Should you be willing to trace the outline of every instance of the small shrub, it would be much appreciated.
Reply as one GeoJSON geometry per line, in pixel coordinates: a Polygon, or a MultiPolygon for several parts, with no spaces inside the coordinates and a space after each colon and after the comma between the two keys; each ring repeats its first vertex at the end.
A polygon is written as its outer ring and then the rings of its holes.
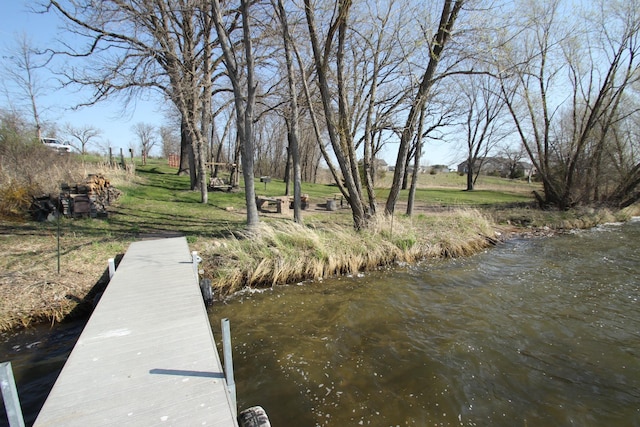
{"type": "Polygon", "coordinates": [[[34,190],[24,185],[11,181],[0,186],[0,217],[8,219],[21,219],[25,217],[30,206],[34,190]]]}
{"type": "Polygon", "coordinates": [[[402,238],[396,239],[394,243],[397,247],[403,251],[407,251],[413,248],[417,241],[414,237],[404,237],[402,238]]]}

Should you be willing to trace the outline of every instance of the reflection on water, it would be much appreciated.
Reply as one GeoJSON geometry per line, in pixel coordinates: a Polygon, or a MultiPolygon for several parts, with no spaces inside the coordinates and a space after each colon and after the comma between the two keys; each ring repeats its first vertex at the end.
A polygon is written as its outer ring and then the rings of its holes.
{"type": "Polygon", "coordinates": [[[264,405],[274,425],[323,426],[367,425],[381,426],[430,425],[578,426],[640,426],[640,223],[601,227],[551,239],[515,240],[472,258],[432,263],[349,278],[288,287],[239,296],[212,311],[212,324],[217,332],[220,318],[231,319],[239,406],[264,405]]]}
{"type": "MultiPolygon", "coordinates": [[[[471,258],[424,263],[353,277],[239,295],[224,304],[215,305],[210,315],[217,338],[221,318],[230,318],[234,344],[234,361],[239,407],[261,404],[267,411],[274,426],[489,426],[640,426],[640,222],[609,226],[548,239],[514,240],[471,258]]],[[[0,361],[12,360],[27,424],[31,424],[82,328],[80,323],[49,328],[36,328],[2,339],[0,361]]],[[[1,413],[0,426],[7,422],[1,413]]]]}

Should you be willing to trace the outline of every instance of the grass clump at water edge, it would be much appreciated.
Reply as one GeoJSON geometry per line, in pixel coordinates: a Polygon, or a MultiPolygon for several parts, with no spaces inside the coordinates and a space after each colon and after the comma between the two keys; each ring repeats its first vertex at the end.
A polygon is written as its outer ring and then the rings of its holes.
{"type": "Polygon", "coordinates": [[[234,293],[244,287],[266,287],[309,280],[316,280],[339,275],[355,274],[400,262],[413,262],[419,259],[447,256],[452,257],[472,254],[492,243],[495,234],[488,220],[476,210],[460,210],[455,212],[422,215],[418,218],[396,217],[392,221],[386,217],[378,216],[372,220],[371,227],[359,232],[346,225],[319,223],[313,223],[303,226],[287,221],[262,222],[254,232],[236,232],[231,239],[215,240],[202,244],[201,252],[205,276],[211,280],[213,287],[221,297],[234,293]]]}

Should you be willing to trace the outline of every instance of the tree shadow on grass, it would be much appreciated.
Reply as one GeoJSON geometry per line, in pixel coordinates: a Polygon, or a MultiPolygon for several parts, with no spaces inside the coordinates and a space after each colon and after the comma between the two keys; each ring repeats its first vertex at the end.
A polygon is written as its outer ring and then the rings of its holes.
{"type": "MultiPolygon", "coordinates": [[[[199,217],[185,213],[174,213],[156,212],[145,209],[134,209],[126,207],[111,208],[110,214],[104,225],[95,222],[106,220],[85,218],[77,219],[66,219],[61,222],[60,231],[60,236],[66,236],[73,233],[79,237],[91,237],[95,239],[90,242],[65,248],[65,252],[80,249],[82,245],[107,242],[111,240],[134,240],[141,234],[168,232],[175,234],[180,233],[184,235],[205,236],[216,238],[228,237],[231,230],[242,228],[245,221],[243,217],[224,219],[215,219],[199,217]]],[[[56,222],[47,222],[41,223],[29,222],[11,223],[3,221],[0,225],[0,236],[45,236],[55,238],[58,228],[56,222]]],[[[220,209],[212,206],[211,209],[220,209]]]]}
{"type": "Polygon", "coordinates": [[[230,229],[236,229],[242,226],[244,219],[214,220],[186,214],[153,212],[149,210],[124,208],[120,208],[111,216],[109,221],[112,226],[112,233],[122,233],[129,236],[142,234],[163,232],[180,233],[187,235],[192,235],[205,236],[219,238],[228,237],[230,229]]]}
{"type": "Polygon", "coordinates": [[[139,176],[146,177],[150,181],[143,185],[175,191],[184,190],[190,190],[190,183],[185,178],[174,173],[169,174],[161,171],[154,167],[149,170],[139,170],[136,172],[139,176]]]}
{"type": "Polygon", "coordinates": [[[10,236],[13,235],[34,235],[45,230],[45,231],[50,228],[40,223],[30,222],[18,222],[0,221],[0,235],[10,236]]]}

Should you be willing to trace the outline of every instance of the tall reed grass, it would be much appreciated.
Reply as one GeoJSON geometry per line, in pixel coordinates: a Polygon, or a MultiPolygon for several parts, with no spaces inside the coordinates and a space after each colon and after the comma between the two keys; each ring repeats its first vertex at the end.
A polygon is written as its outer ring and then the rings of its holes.
{"type": "Polygon", "coordinates": [[[269,287],[282,284],[321,279],[334,276],[354,274],[401,262],[413,262],[419,259],[438,257],[455,257],[477,252],[493,242],[495,233],[489,222],[478,210],[460,210],[443,214],[421,215],[417,218],[401,217],[390,218],[381,216],[373,217],[370,228],[358,232],[348,225],[320,223],[311,223],[305,226],[289,222],[264,222],[253,232],[235,232],[232,238],[205,243],[201,252],[204,262],[204,272],[220,296],[225,296],[246,287],[269,287]]]}

